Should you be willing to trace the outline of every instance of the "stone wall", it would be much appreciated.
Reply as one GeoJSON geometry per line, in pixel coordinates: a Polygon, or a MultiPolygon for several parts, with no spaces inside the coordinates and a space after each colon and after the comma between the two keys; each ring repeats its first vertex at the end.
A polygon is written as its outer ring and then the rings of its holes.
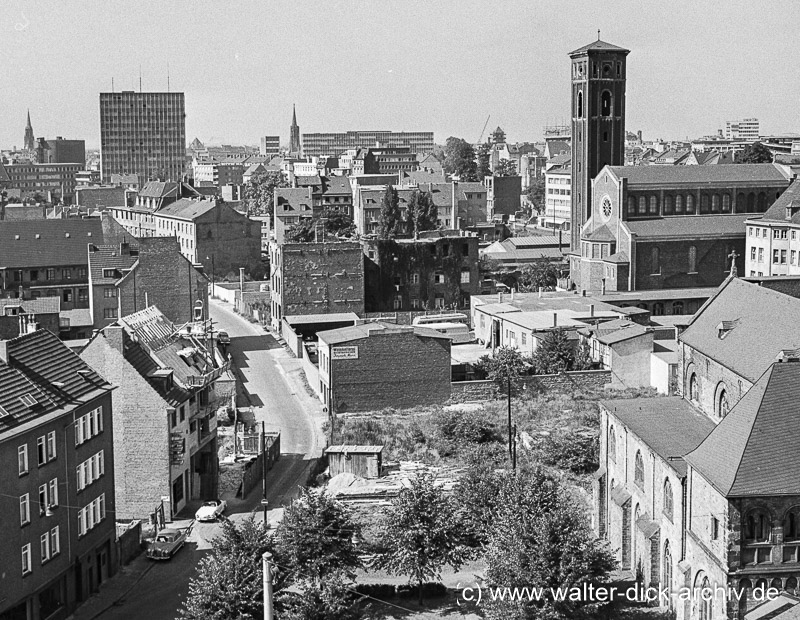
{"type": "MultiPolygon", "coordinates": [[[[528,390],[550,391],[554,390],[567,391],[602,388],[611,382],[611,372],[606,370],[599,370],[595,371],[577,371],[551,375],[542,375],[526,377],[522,382],[528,390]]],[[[485,380],[481,381],[452,382],[451,400],[458,402],[474,400],[485,400],[504,396],[499,393],[498,385],[494,381],[485,380]]]]}

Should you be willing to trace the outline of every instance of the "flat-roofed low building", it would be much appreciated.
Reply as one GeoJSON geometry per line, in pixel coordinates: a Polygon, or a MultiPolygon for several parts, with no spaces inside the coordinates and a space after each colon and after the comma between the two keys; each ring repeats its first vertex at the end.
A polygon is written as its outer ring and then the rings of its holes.
{"type": "Polygon", "coordinates": [[[387,407],[408,408],[420,405],[442,404],[449,399],[451,392],[450,338],[431,329],[382,323],[366,323],[361,325],[326,331],[318,332],[318,348],[320,391],[323,402],[333,413],[379,410],[387,407]]]}

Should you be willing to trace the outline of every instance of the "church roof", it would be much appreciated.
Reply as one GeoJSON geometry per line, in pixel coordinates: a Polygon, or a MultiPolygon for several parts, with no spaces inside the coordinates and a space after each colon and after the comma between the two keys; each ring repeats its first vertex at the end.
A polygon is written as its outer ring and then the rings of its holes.
{"type": "Polygon", "coordinates": [[[746,229],[745,222],[754,216],[751,214],[716,214],[714,215],[697,215],[666,217],[641,220],[629,220],[624,223],[639,240],[650,238],[699,238],[703,236],[718,237],[745,236],[746,229]]]}
{"type": "Polygon", "coordinates": [[[603,225],[593,231],[583,238],[588,241],[611,242],[615,242],[616,240],[615,236],[607,226],[603,225]]]}
{"type": "Polygon", "coordinates": [[[569,56],[574,56],[585,53],[596,51],[611,51],[622,52],[627,55],[630,51],[630,50],[621,47],[602,41],[599,39],[570,53],[569,56]]]}
{"type": "Polygon", "coordinates": [[[767,164],[723,164],[711,166],[675,166],[661,165],[639,166],[607,166],[608,170],[618,178],[628,178],[629,191],[635,185],[690,184],[705,183],[723,183],[732,186],[743,183],[781,181],[789,180],[787,176],[780,165],[767,164]]]}
{"type": "Polygon", "coordinates": [[[795,180],[789,187],[772,205],[762,216],[760,220],[767,221],[778,221],[784,223],[790,222],[794,224],[800,223],[800,180],[795,180]],[[790,218],[786,219],[786,210],[788,207],[792,210],[790,218]]]}
{"type": "Polygon", "coordinates": [[[800,313],[800,299],[736,278],[728,278],[694,316],[685,331],[679,336],[679,340],[751,382],[755,382],[764,372],[782,349],[800,348],[800,322],[796,321],[800,313]],[[728,330],[720,329],[726,325],[731,326],[728,330]]]}
{"type": "Polygon", "coordinates": [[[800,462],[797,458],[797,448],[800,432],[796,424],[798,405],[800,401],[800,361],[778,362],[769,367],[757,382],[697,448],[685,456],[685,460],[725,497],[800,494],[800,462]]]}

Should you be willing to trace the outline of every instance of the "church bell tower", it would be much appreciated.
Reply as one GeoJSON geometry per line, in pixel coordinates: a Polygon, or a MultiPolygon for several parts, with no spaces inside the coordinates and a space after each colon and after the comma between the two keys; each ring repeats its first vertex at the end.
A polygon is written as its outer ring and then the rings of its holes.
{"type": "Polygon", "coordinates": [[[591,182],[605,165],[624,166],[625,123],[626,58],[629,50],[601,41],[598,33],[598,40],[570,53],[571,63],[572,108],[571,115],[572,184],[571,189],[571,247],[573,251],[579,250],[581,229],[591,214],[591,182]]]}

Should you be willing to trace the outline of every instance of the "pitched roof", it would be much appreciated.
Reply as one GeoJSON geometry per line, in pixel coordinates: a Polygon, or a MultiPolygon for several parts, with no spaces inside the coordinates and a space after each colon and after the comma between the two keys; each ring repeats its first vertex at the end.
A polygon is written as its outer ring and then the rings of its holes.
{"type": "Polygon", "coordinates": [[[213,199],[198,200],[187,198],[183,198],[164,207],[158,211],[158,215],[178,218],[188,220],[193,220],[217,207],[217,201],[213,199]]]}
{"type": "Polygon", "coordinates": [[[22,313],[45,314],[58,314],[60,311],[60,296],[53,296],[51,297],[42,297],[34,299],[4,298],[0,298],[0,310],[9,307],[19,306],[22,313]]]}
{"type": "Polygon", "coordinates": [[[778,221],[784,223],[790,222],[794,224],[800,223],[800,179],[796,179],[792,183],[770,207],[762,216],[760,220],[769,221],[778,221]],[[786,219],[786,208],[792,209],[790,219],[786,219]]]}
{"type": "Polygon", "coordinates": [[[593,241],[615,242],[616,238],[607,226],[604,225],[594,230],[585,237],[586,240],[593,241]]]}
{"type": "MultiPolygon", "coordinates": [[[[641,220],[629,220],[625,222],[630,231],[640,238],[671,237],[685,237],[698,238],[704,235],[716,237],[725,236],[744,236],[746,231],[745,222],[754,216],[752,214],[719,214],[713,215],[679,216],[641,220]]],[[[700,166],[693,166],[693,168],[700,168],[700,166]]]]}
{"type": "Polygon", "coordinates": [[[584,53],[596,51],[610,51],[623,52],[626,54],[630,52],[630,50],[602,41],[598,38],[597,40],[574,51],[569,53],[570,57],[584,53]]]}
{"type": "Polygon", "coordinates": [[[58,219],[27,221],[0,221],[0,266],[10,268],[87,264],[87,245],[93,242],[103,242],[104,238],[102,221],[98,218],[91,219],[58,219]]]}
{"type": "Polygon", "coordinates": [[[89,252],[89,263],[90,279],[93,285],[113,284],[119,280],[127,271],[131,269],[138,260],[138,250],[136,245],[132,249],[129,245],[127,252],[118,245],[93,245],[89,252]],[[111,277],[104,277],[104,271],[112,268],[114,272],[111,277]]]}
{"type": "Polygon", "coordinates": [[[628,178],[629,190],[635,185],[688,184],[707,183],[729,184],[780,181],[789,182],[786,175],[779,165],[768,163],[764,164],[724,164],[709,166],[608,166],[609,170],[618,178],[628,178]]]}
{"type": "Polygon", "coordinates": [[[679,340],[752,382],[762,375],[782,349],[800,348],[800,299],[793,297],[735,278],[728,278],[694,316],[689,326],[679,335],[679,340]],[[735,326],[721,335],[720,327],[723,322],[736,321],[735,326]]]}
{"type": "Polygon", "coordinates": [[[154,181],[148,181],[145,185],[139,192],[139,197],[146,198],[144,197],[161,198],[172,195],[176,195],[179,187],[177,183],[154,181]]]}
{"type": "Polygon", "coordinates": [[[686,456],[686,461],[725,497],[731,497],[800,494],[800,461],[797,457],[797,446],[800,439],[800,430],[797,425],[797,404],[800,400],[800,361],[786,361],[772,364],[756,383],[730,411],[700,445],[686,456]]]}
{"type": "Polygon", "coordinates": [[[324,188],[323,195],[332,194],[352,194],[352,189],[349,177],[343,176],[329,176],[323,178],[324,188]]]}
{"type": "Polygon", "coordinates": [[[699,445],[715,427],[714,423],[685,400],[679,397],[660,397],[656,398],[641,398],[601,401],[601,405],[655,452],[682,477],[686,476],[687,466],[683,457],[699,445]]]}
{"type": "Polygon", "coordinates": [[[0,420],[0,431],[7,429],[79,400],[99,389],[109,390],[111,386],[48,330],[41,329],[34,332],[25,334],[6,342],[8,363],[0,362],[0,406],[13,417],[0,420]],[[32,408],[18,399],[25,394],[29,394],[39,403],[32,408]]]}
{"type": "Polygon", "coordinates": [[[318,332],[318,338],[327,344],[332,345],[344,343],[369,337],[375,335],[394,333],[412,333],[419,336],[438,338],[449,340],[450,337],[430,329],[426,329],[423,327],[391,324],[376,322],[371,322],[358,325],[323,331],[318,332]]]}

